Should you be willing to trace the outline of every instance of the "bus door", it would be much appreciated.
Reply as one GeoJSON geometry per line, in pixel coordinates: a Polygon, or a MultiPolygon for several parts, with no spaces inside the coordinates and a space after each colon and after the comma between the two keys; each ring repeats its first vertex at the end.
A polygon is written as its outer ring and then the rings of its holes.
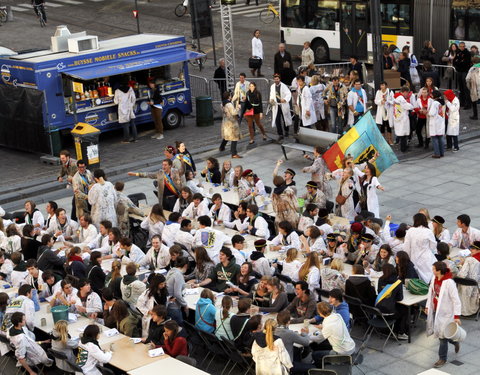
{"type": "Polygon", "coordinates": [[[347,59],[353,55],[358,57],[361,60],[366,60],[368,56],[367,49],[368,16],[368,8],[366,2],[345,1],[341,3],[341,21],[340,25],[341,37],[340,43],[341,59],[347,59]]]}

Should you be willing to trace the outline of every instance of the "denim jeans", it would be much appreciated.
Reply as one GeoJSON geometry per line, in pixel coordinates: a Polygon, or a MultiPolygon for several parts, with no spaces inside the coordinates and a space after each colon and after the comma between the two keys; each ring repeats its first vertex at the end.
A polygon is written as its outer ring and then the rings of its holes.
{"type": "Polygon", "coordinates": [[[182,310],[173,304],[169,304],[167,308],[167,315],[181,326],[183,325],[183,319],[182,310]]]}
{"type": "Polygon", "coordinates": [[[454,341],[444,338],[440,338],[439,340],[440,342],[438,354],[439,354],[439,359],[445,360],[446,361],[447,360],[448,348],[448,343],[454,344],[454,341]]]}
{"type": "Polygon", "coordinates": [[[329,107],[330,121],[330,131],[337,134],[341,135],[343,130],[343,127],[340,116],[338,114],[338,109],[335,107],[329,107]]]}
{"type": "Polygon", "coordinates": [[[444,156],[444,141],[443,136],[431,136],[431,138],[433,146],[434,151],[434,155],[440,156],[444,156]]]}
{"type": "Polygon", "coordinates": [[[137,131],[135,123],[133,119],[129,120],[131,121],[125,123],[121,123],[121,124],[123,128],[123,140],[125,141],[129,141],[130,139],[130,127],[131,129],[131,135],[133,140],[136,140],[137,136],[137,131]]]}

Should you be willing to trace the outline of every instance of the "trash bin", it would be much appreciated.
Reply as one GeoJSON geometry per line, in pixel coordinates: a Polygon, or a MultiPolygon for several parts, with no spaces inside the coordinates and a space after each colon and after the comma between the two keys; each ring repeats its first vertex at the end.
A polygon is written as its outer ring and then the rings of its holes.
{"type": "Polygon", "coordinates": [[[51,148],[52,155],[58,156],[60,152],[62,149],[62,136],[59,130],[55,129],[50,132],[51,148]]]}
{"type": "Polygon", "coordinates": [[[213,126],[214,123],[213,112],[212,98],[209,96],[197,96],[196,99],[196,121],[198,127],[213,126]]]}
{"type": "Polygon", "coordinates": [[[99,150],[99,138],[100,130],[86,123],[78,123],[71,132],[74,138],[75,148],[76,152],[77,160],[84,160],[89,168],[91,170],[100,167],[99,150]]]}
{"type": "Polygon", "coordinates": [[[55,306],[51,308],[51,311],[54,323],[58,321],[63,320],[68,322],[68,306],[62,305],[58,305],[60,306],[55,306]]]}

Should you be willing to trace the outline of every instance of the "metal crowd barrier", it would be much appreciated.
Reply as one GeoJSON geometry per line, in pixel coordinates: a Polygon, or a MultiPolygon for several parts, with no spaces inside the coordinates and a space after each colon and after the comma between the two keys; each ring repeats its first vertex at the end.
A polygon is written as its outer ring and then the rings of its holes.
{"type": "MultiPolygon", "coordinates": [[[[271,82],[266,78],[247,78],[248,81],[253,82],[257,85],[257,90],[261,93],[262,101],[265,105],[268,102],[270,90],[271,82]]],[[[212,98],[212,102],[217,103],[221,103],[222,99],[220,89],[218,83],[222,79],[209,79],[208,82],[208,86],[209,94],[212,98]]]]}
{"type": "MultiPolygon", "coordinates": [[[[453,90],[458,90],[457,73],[456,69],[452,66],[436,64],[432,64],[432,69],[438,72],[440,83],[439,89],[442,90],[452,89],[453,90]]],[[[420,77],[420,81],[422,81],[422,70],[423,64],[419,63],[417,68],[420,77]]]]}
{"type": "MultiPolygon", "coordinates": [[[[320,76],[328,78],[334,76],[348,75],[348,68],[350,64],[349,62],[335,62],[337,63],[318,64],[314,64],[315,68],[320,76]]],[[[300,65],[297,70],[298,71],[303,68],[308,68],[304,65],[300,65]]]]}

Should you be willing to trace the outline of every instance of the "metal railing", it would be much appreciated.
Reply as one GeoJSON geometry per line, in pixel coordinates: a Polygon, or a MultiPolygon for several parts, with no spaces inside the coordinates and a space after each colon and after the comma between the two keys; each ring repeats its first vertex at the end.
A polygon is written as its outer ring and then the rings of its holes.
{"type": "MultiPolygon", "coordinates": [[[[348,68],[350,64],[349,62],[335,62],[337,63],[318,64],[314,64],[317,74],[324,78],[328,78],[334,76],[340,76],[348,74],[348,68]]],[[[304,65],[300,65],[297,70],[298,71],[303,68],[308,68],[304,65]]],[[[364,67],[364,64],[361,65],[364,67]]]]}
{"type": "Polygon", "coordinates": [[[208,80],[204,77],[199,76],[190,74],[189,76],[190,82],[191,97],[204,96],[208,96],[210,95],[209,91],[209,87],[208,80]]]}
{"type": "MultiPolygon", "coordinates": [[[[269,98],[270,88],[271,82],[266,78],[248,78],[247,80],[256,84],[257,88],[260,93],[262,97],[262,101],[265,105],[267,103],[269,98]]],[[[217,103],[222,102],[222,94],[220,89],[218,83],[222,81],[222,79],[209,79],[208,82],[209,94],[212,98],[212,102],[217,103]]]]}
{"type": "MultiPolygon", "coordinates": [[[[448,90],[446,89],[458,90],[457,75],[457,71],[453,66],[436,64],[432,64],[432,70],[438,73],[438,78],[439,84],[438,88],[441,90],[448,90]]],[[[423,64],[419,63],[417,68],[419,75],[421,84],[423,83],[422,76],[422,70],[423,64]]],[[[437,86],[436,82],[433,83],[437,86]]]]}

